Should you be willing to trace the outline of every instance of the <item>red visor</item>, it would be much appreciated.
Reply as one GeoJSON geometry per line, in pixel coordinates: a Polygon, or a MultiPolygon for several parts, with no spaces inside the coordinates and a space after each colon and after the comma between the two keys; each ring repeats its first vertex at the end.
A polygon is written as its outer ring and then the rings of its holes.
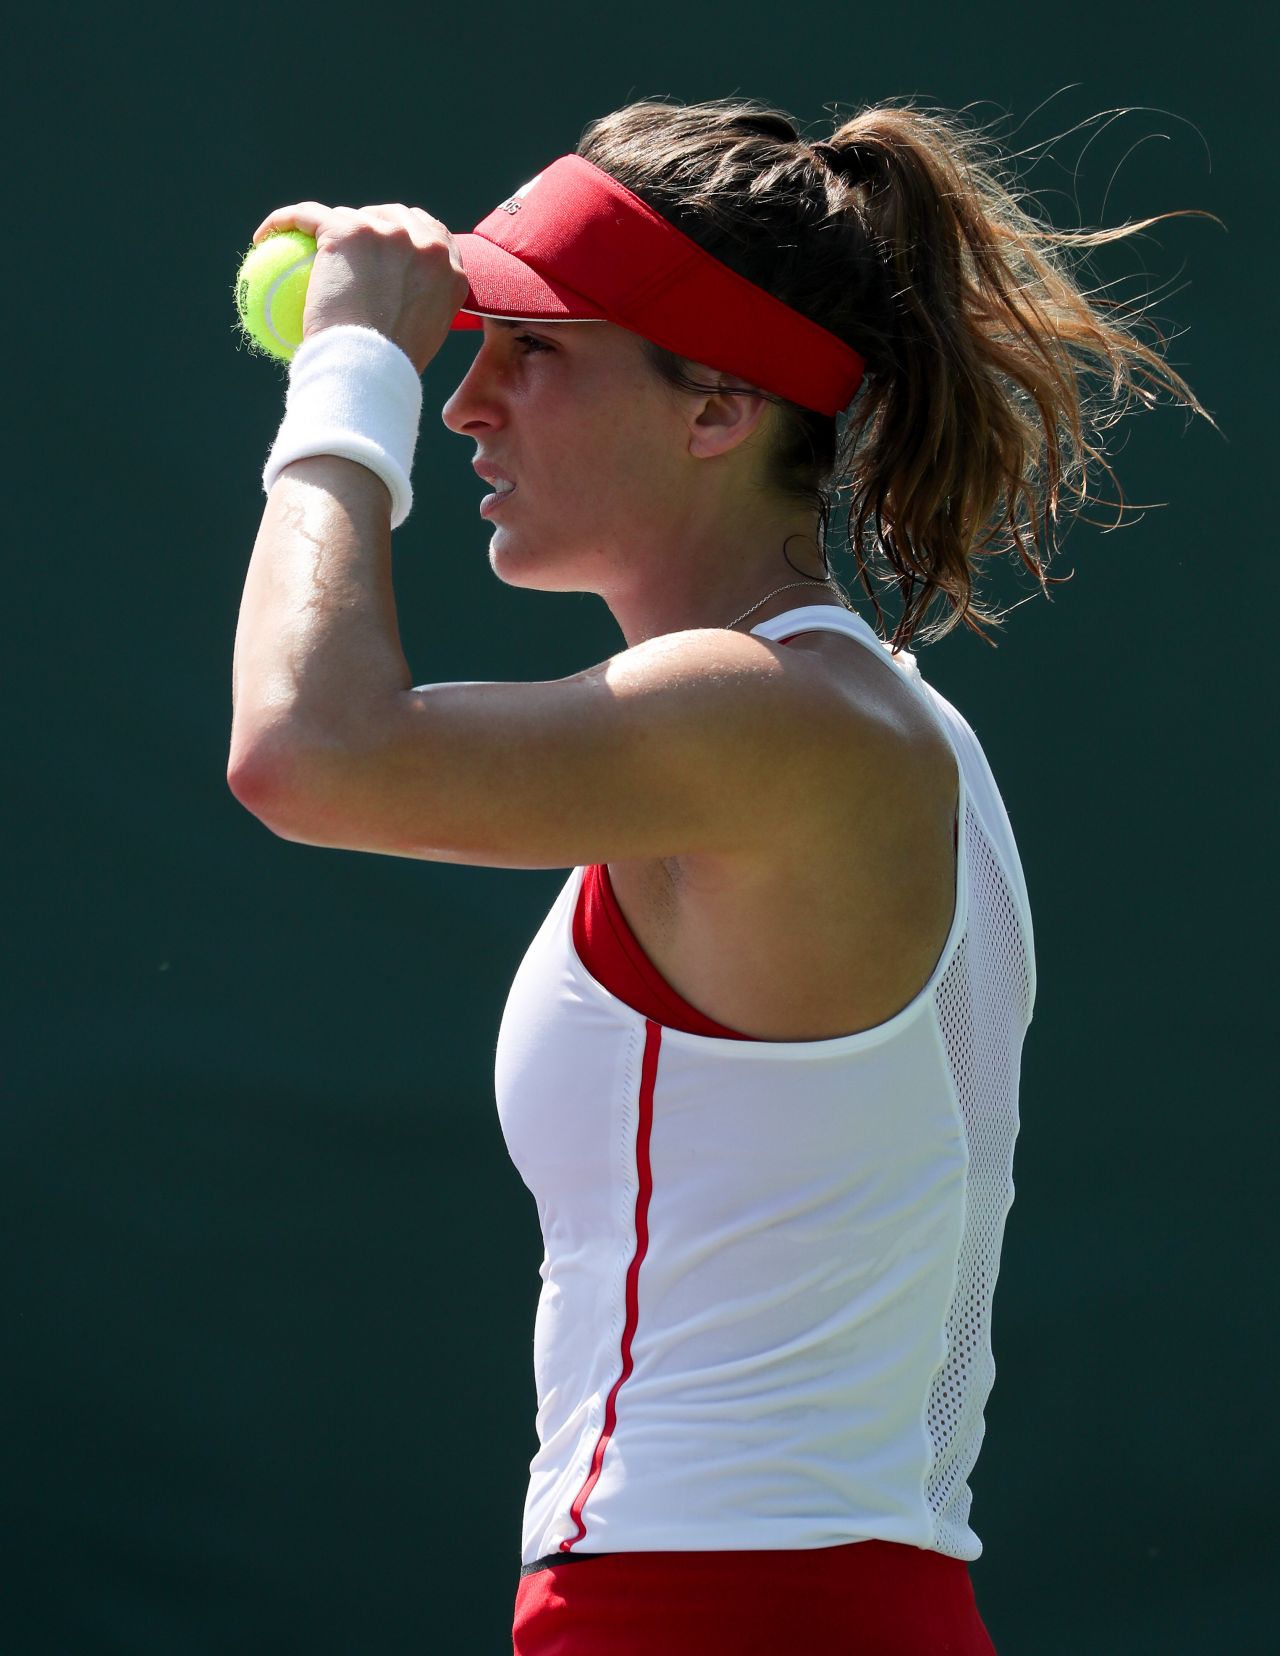
{"type": "Polygon", "coordinates": [[[842,340],[735,272],[709,254],[602,169],[576,155],[561,156],[478,223],[473,232],[454,235],[471,290],[450,328],[479,329],[484,315],[533,320],[609,320],[691,360],[742,379],[800,405],[832,416],[847,407],[862,380],[865,360],[842,340]]]}

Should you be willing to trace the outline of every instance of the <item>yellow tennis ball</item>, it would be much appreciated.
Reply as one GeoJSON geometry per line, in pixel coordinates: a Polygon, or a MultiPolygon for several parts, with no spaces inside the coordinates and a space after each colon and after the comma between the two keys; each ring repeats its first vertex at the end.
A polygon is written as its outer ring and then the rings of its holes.
{"type": "Polygon", "coordinates": [[[245,255],[236,278],[235,298],[240,324],[252,348],[288,362],[302,341],[305,299],[316,248],[315,237],[298,230],[282,230],[268,235],[245,255]]]}

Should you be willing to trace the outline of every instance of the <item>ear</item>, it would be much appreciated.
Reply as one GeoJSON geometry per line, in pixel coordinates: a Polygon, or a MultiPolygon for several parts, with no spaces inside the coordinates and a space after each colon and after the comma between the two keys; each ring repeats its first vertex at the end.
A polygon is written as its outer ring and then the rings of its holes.
{"type": "Polygon", "coordinates": [[[761,426],[771,405],[749,382],[727,373],[696,364],[694,375],[725,386],[724,394],[703,394],[691,409],[689,453],[697,457],[712,457],[726,453],[746,442],[761,426]]]}

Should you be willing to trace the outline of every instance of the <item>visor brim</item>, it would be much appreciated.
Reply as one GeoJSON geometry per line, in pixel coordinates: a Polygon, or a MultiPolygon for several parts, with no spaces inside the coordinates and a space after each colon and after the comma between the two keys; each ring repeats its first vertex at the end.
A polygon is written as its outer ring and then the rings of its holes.
{"type": "Polygon", "coordinates": [[[607,320],[599,306],[565,285],[544,278],[508,250],[473,232],[453,235],[469,284],[469,291],[451,325],[451,330],[481,328],[485,316],[535,321],[607,320]]]}

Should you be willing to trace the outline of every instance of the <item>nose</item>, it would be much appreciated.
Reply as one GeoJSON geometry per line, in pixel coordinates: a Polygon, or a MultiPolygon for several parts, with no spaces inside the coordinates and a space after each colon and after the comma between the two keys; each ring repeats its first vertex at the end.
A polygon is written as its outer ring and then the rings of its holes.
{"type": "Polygon", "coordinates": [[[503,418],[499,402],[495,395],[493,379],[488,370],[492,361],[483,339],[470,366],[460,383],[442,408],[441,419],[448,429],[460,435],[469,434],[473,429],[501,424],[503,418]]]}

